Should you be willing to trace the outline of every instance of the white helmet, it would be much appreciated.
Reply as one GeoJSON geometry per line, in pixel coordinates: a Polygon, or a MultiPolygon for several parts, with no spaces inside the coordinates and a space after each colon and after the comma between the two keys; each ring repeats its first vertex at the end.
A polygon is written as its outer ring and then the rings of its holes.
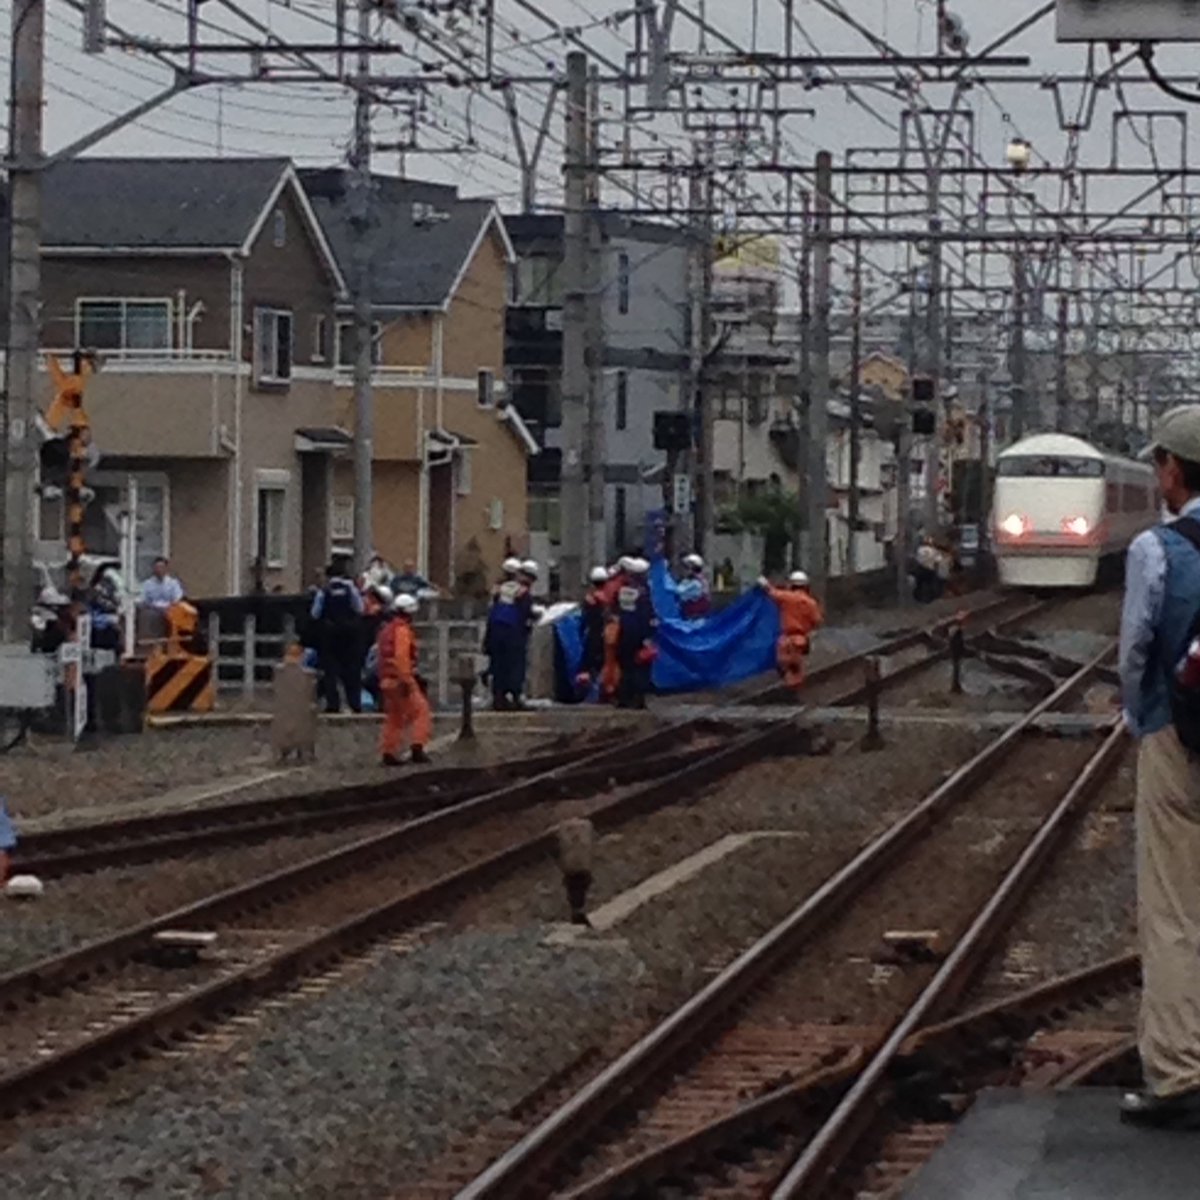
{"type": "Polygon", "coordinates": [[[391,606],[395,599],[394,594],[391,588],[385,585],[373,585],[371,589],[376,595],[384,608],[391,606]]]}
{"type": "Polygon", "coordinates": [[[509,557],[504,560],[502,564],[502,569],[506,574],[513,575],[517,574],[521,569],[522,565],[520,560],[514,557],[509,557]]]}
{"type": "Polygon", "coordinates": [[[796,570],[791,573],[789,577],[789,583],[795,587],[801,587],[808,586],[810,582],[809,577],[803,570],[796,570]]]}
{"type": "Polygon", "coordinates": [[[31,899],[41,897],[44,893],[44,886],[42,882],[37,876],[29,874],[15,875],[9,880],[5,889],[6,896],[13,899],[31,899]]]}
{"type": "Polygon", "coordinates": [[[608,568],[601,566],[596,566],[591,570],[589,578],[593,584],[601,584],[607,582],[610,577],[608,568]]]}
{"type": "Polygon", "coordinates": [[[684,565],[697,570],[703,569],[704,565],[704,561],[700,555],[695,553],[690,553],[684,557],[683,562],[684,565]]]}
{"type": "Polygon", "coordinates": [[[630,556],[622,556],[618,559],[617,566],[617,571],[629,572],[634,570],[634,564],[636,560],[630,556]]]}
{"type": "Polygon", "coordinates": [[[527,559],[519,564],[520,573],[536,578],[539,573],[539,565],[535,560],[527,559]]]}
{"type": "Polygon", "coordinates": [[[393,606],[394,610],[400,613],[410,615],[416,613],[419,607],[419,601],[413,594],[405,592],[396,597],[393,606]]]}
{"type": "Polygon", "coordinates": [[[643,574],[649,571],[650,565],[646,559],[638,557],[630,560],[630,570],[636,574],[643,574]]]}

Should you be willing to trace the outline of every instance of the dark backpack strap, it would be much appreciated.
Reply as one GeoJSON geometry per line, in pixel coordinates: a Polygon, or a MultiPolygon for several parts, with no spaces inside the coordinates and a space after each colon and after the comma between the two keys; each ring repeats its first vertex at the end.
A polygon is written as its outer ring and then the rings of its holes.
{"type": "Polygon", "coordinates": [[[1182,536],[1200,553],[1200,520],[1189,516],[1185,516],[1166,527],[1182,536]]]}

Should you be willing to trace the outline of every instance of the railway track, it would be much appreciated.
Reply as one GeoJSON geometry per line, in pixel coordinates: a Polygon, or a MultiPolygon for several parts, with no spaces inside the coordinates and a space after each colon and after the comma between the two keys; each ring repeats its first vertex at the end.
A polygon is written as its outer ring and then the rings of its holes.
{"type": "MultiPolygon", "coordinates": [[[[477,795],[416,798],[445,806],[297,865],[185,906],[0,979],[0,1007],[8,1011],[0,1037],[0,1112],[12,1113],[103,1074],[123,1062],[225,1016],[383,938],[426,920],[440,908],[521,868],[545,860],[553,850],[554,799],[592,795],[581,809],[601,832],[665,805],[780,747],[794,751],[804,744],[796,715],[742,732],[713,735],[708,745],[687,745],[708,718],[687,719],[573,759],[477,795]],[[217,948],[195,963],[170,971],[156,959],[156,935],[182,931],[218,935],[217,948]],[[614,784],[626,790],[594,795],[614,784]]],[[[157,829],[149,837],[186,839],[186,832],[157,829]]],[[[293,820],[321,807],[309,799],[307,811],[287,815],[293,820]]]]}
{"type": "MultiPolygon", "coordinates": [[[[362,822],[405,821],[448,808],[501,787],[571,766],[600,748],[613,747],[623,732],[580,749],[550,751],[481,768],[456,767],[409,773],[397,779],[316,790],[260,800],[246,800],[88,823],[23,835],[13,861],[14,870],[34,872],[45,878],[122,866],[274,838],[313,833],[362,822]]],[[[596,789],[612,778],[623,784],[670,771],[687,749],[627,760],[605,760],[570,777],[572,788],[596,789]]]]}
{"type": "Polygon", "coordinates": [[[1061,705],[1102,666],[1111,649],[1088,663],[872,842],[697,994],[542,1120],[538,1125],[457,1192],[460,1200],[506,1197],[657,1195],[666,1184],[682,1182],[703,1195],[817,1197],[859,1140],[882,1099],[892,1066],[913,1032],[941,1014],[973,977],[1011,915],[1123,749],[1122,733],[1112,731],[1094,755],[1057,752],[1071,780],[1064,795],[1040,796],[1029,815],[1030,839],[1003,853],[1003,878],[991,893],[974,880],[979,916],[962,930],[927,881],[939,843],[974,793],[993,789],[992,812],[1007,797],[999,783],[1025,733],[1043,713],[1061,705]],[[835,958],[821,958],[813,949],[837,936],[838,921],[861,911],[871,897],[886,930],[892,904],[886,882],[920,843],[931,920],[956,932],[952,947],[896,966],[899,981],[887,1003],[874,1002],[881,1018],[864,1027],[825,1024],[794,997],[835,958]],[[797,1079],[809,1117],[783,1137],[774,1117],[762,1125],[742,1111],[750,1098],[770,1116],[775,1100],[795,1111],[797,1079]],[[701,1186],[687,1168],[688,1156],[701,1149],[700,1165],[724,1159],[724,1177],[701,1186]],[[739,1169],[747,1137],[764,1137],[766,1148],[739,1169]]]}
{"type": "MultiPolygon", "coordinates": [[[[623,730],[603,735],[586,747],[545,753],[484,768],[438,768],[376,783],[327,788],[266,799],[237,801],[98,822],[76,823],[66,828],[24,834],[12,862],[15,870],[32,872],[46,878],[125,866],[238,845],[341,828],[355,823],[412,819],[456,805],[507,783],[535,777],[575,762],[595,749],[613,746],[629,733],[623,730]]],[[[863,652],[836,660],[811,672],[803,698],[806,705],[851,704],[861,697],[861,671],[867,657],[881,657],[890,664],[880,683],[885,691],[950,656],[946,636],[958,618],[947,618],[925,629],[903,632],[863,652]]],[[[989,600],[967,614],[972,626],[1014,609],[1011,616],[987,627],[987,637],[996,638],[1047,607],[1014,595],[989,600]]],[[[670,768],[669,760],[655,766],[636,752],[615,772],[618,783],[634,782],[670,768]]],[[[731,697],[730,705],[768,703],[793,694],[774,683],[731,697]]],[[[664,738],[683,736],[706,719],[699,716],[664,728],[664,738]]],[[[578,786],[584,789],[604,786],[603,764],[596,773],[579,775],[578,786]]]]}
{"type": "MultiPolygon", "coordinates": [[[[680,728],[671,727],[470,799],[123,930],[110,936],[0,978],[0,1009],[8,1010],[0,1034],[0,1112],[11,1113],[96,1076],[113,1066],[281,988],[386,935],[408,928],[448,903],[553,854],[555,807],[546,800],[580,791],[579,780],[611,776],[679,742],[680,728]],[[218,934],[217,948],[195,965],[173,971],[154,964],[155,936],[172,930],[218,934]]],[[[572,815],[588,815],[602,832],[663,805],[784,744],[795,750],[804,737],[790,720],[719,739],[680,758],[670,772],[652,781],[573,804],[572,815]]]]}

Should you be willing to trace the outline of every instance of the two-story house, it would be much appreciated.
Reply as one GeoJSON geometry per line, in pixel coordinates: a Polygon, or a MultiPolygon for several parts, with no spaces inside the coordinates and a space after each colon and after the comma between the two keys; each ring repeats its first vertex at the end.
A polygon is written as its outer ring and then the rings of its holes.
{"type": "MultiPolygon", "coordinates": [[[[42,346],[66,359],[76,349],[99,351],[103,365],[85,396],[101,461],[89,480],[97,495],[85,514],[88,547],[98,553],[119,555],[124,531],[132,535],[136,573],[146,574],[155,555],[167,553],[192,596],[237,593],[255,586],[297,591],[328,555],[332,455],[346,439],[330,431],[330,384],[326,374],[309,370],[345,286],[341,272],[289,160],[86,158],[55,164],[44,178],[42,346]]],[[[63,513],[61,501],[43,501],[37,514],[39,556],[47,562],[62,557],[63,513]]]]}
{"type": "MultiPolygon", "coordinates": [[[[597,456],[604,465],[607,554],[612,555],[642,543],[646,516],[662,508],[665,454],[653,448],[654,411],[684,408],[690,308],[687,289],[689,245],[681,229],[632,219],[615,212],[600,213],[600,259],[595,268],[602,328],[599,390],[602,437],[597,456]]],[[[559,541],[559,498],[561,470],[562,273],[563,221],[559,215],[523,215],[506,218],[517,257],[508,323],[507,362],[513,401],[545,451],[529,464],[530,528],[554,547],[559,541]]]]}
{"type": "MultiPolygon", "coordinates": [[[[504,379],[504,334],[512,247],[497,207],[489,200],[459,198],[454,187],[378,176],[373,181],[370,245],[374,340],[373,525],[378,550],[396,564],[411,559],[435,584],[475,586],[480,571],[490,579],[507,553],[527,551],[526,460],[540,449],[517,411],[509,404],[504,379]]],[[[334,169],[301,172],[304,188],[344,270],[349,272],[354,244],[348,213],[347,173],[334,169]]],[[[337,425],[353,430],[352,327],[349,304],[341,304],[329,351],[337,366],[337,425]]],[[[334,473],[335,527],[340,536],[348,535],[353,523],[353,481],[349,463],[338,464],[334,473]]]]}

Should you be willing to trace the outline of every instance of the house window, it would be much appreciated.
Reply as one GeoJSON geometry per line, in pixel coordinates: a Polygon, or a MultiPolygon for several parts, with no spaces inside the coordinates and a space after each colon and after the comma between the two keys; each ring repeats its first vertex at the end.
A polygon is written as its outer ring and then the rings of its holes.
{"type": "Polygon", "coordinates": [[[458,496],[463,497],[469,496],[472,491],[472,454],[467,451],[456,456],[456,492],[458,496]]]}
{"type": "Polygon", "coordinates": [[[291,378],[293,357],[293,319],[290,310],[259,308],[255,310],[255,373],[258,381],[269,383],[285,383],[291,378]]]}
{"type": "MultiPolygon", "coordinates": [[[[350,321],[339,321],[337,327],[337,365],[349,369],[354,367],[355,349],[354,323],[350,321]]],[[[371,364],[378,367],[382,362],[382,327],[380,322],[372,322],[371,364]]]]}
{"type": "Polygon", "coordinates": [[[256,557],[259,563],[268,568],[283,568],[286,564],[287,528],[287,495],[288,475],[287,471],[263,471],[258,473],[256,484],[256,557]]]}
{"type": "Polygon", "coordinates": [[[514,273],[514,302],[519,305],[534,307],[556,307],[562,304],[561,278],[560,274],[561,264],[557,258],[544,255],[536,255],[523,258],[518,261],[514,273]]]}
{"type": "Polygon", "coordinates": [[[477,401],[479,406],[485,408],[493,408],[495,404],[495,379],[494,372],[489,369],[479,369],[477,376],[477,401]]]}
{"type": "Polygon", "coordinates": [[[630,303],[630,259],[627,253],[623,252],[618,255],[618,310],[620,314],[625,315],[629,313],[630,303]]]}
{"type": "Polygon", "coordinates": [[[312,341],[312,362],[327,362],[329,358],[329,321],[325,315],[319,315],[314,318],[312,341]]]}
{"type": "Polygon", "coordinates": [[[276,209],[273,215],[273,247],[281,250],[286,244],[287,230],[286,213],[281,209],[276,209]]]}
{"type": "Polygon", "coordinates": [[[76,301],[76,344],[81,347],[112,352],[151,354],[170,350],[172,345],[172,303],[169,299],[155,300],[113,298],[82,298],[76,301]]]}
{"type": "Polygon", "coordinates": [[[617,549],[622,552],[626,546],[627,532],[626,490],[624,486],[616,486],[615,491],[614,533],[617,549]]]}
{"type": "Polygon", "coordinates": [[[335,542],[349,542],[353,540],[354,524],[354,497],[342,495],[334,497],[331,508],[331,539],[335,542]]]}
{"type": "Polygon", "coordinates": [[[627,428],[628,406],[628,372],[624,370],[617,371],[616,382],[615,429],[621,432],[627,428]]]}

